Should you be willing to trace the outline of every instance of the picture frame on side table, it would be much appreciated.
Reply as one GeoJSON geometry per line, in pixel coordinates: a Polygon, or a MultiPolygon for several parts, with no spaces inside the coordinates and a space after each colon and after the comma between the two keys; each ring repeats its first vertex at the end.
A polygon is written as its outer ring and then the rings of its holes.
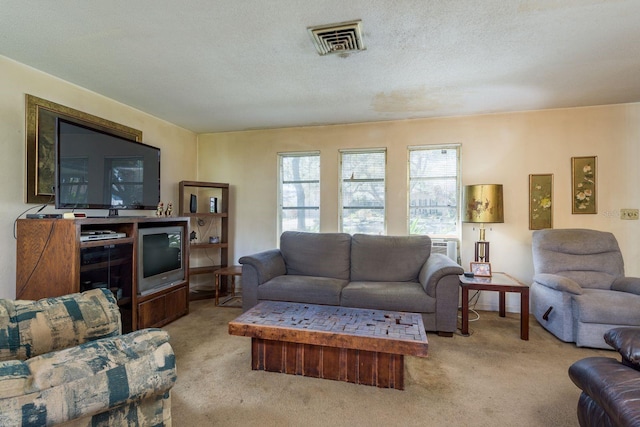
{"type": "Polygon", "coordinates": [[[572,214],[597,214],[597,156],[587,156],[585,157],[571,157],[572,173],[572,214]]]}
{"type": "Polygon", "coordinates": [[[480,277],[492,277],[491,268],[491,264],[488,262],[471,262],[470,265],[471,271],[475,276],[480,277]]]}
{"type": "Polygon", "coordinates": [[[535,230],[553,228],[553,174],[529,174],[529,230],[535,230]]]}
{"type": "Polygon", "coordinates": [[[55,171],[55,154],[56,122],[59,117],[79,124],[84,125],[135,141],[142,142],[142,131],[123,125],[28,94],[26,94],[26,118],[26,153],[27,157],[26,174],[26,203],[52,203],[54,199],[55,171]]]}

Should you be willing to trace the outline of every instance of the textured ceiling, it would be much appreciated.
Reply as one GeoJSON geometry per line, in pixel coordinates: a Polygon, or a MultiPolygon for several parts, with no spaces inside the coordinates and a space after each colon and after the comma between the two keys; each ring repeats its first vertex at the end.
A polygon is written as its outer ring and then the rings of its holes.
{"type": "Polygon", "coordinates": [[[0,0],[0,54],[111,98],[198,133],[461,115],[632,102],[640,101],[640,1],[556,0],[325,0],[313,2],[300,0],[68,0],[46,1],[0,0]],[[366,50],[348,55],[318,56],[306,27],[361,19],[366,50]]]}

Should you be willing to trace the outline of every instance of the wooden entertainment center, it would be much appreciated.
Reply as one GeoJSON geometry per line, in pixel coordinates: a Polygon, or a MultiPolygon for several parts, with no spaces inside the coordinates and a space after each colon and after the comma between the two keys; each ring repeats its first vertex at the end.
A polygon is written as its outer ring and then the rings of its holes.
{"type": "Polygon", "coordinates": [[[189,219],[181,217],[111,217],[106,218],[58,219],[21,219],[17,221],[17,249],[16,298],[33,300],[84,291],[96,287],[108,287],[116,294],[121,313],[124,332],[150,327],[160,327],[188,313],[189,289],[189,219]],[[183,228],[181,245],[183,267],[185,272],[184,279],[170,284],[146,295],[138,295],[138,229],[178,225],[183,228]],[[110,231],[117,233],[115,238],[88,240],[80,238],[89,231],[105,232],[110,231]]]}

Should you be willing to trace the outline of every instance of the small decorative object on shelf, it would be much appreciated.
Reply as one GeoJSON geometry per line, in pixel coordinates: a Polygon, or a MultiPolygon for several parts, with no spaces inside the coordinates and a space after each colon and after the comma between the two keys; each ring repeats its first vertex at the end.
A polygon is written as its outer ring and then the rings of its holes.
{"type": "Polygon", "coordinates": [[[160,201],[157,207],[156,214],[157,217],[161,217],[164,216],[164,205],[162,201],[160,201]]]}
{"type": "Polygon", "coordinates": [[[209,241],[209,243],[214,244],[216,244],[220,242],[220,240],[218,236],[210,236],[209,241]]]}
{"type": "Polygon", "coordinates": [[[481,277],[490,277],[492,276],[491,269],[491,264],[488,262],[472,262],[470,263],[471,267],[471,272],[472,272],[474,276],[481,277]]]}
{"type": "Polygon", "coordinates": [[[171,217],[172,215],[173,205],[172,207],[172,202],[169,202],[167,206],[167,208],[165,212],[165,216],[167,217],[171,217]]]}

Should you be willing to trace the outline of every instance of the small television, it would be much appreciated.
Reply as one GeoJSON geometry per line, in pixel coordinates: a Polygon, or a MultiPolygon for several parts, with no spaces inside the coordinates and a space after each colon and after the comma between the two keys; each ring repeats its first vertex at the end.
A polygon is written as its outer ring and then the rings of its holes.
{"type": "Polygon", "coordinates": [[[60,209],[68,208],[77,209],[109,209],[109,216],[118,215],[118,209],[137,210],[155,210],[160,200],[160,149],[155,147],[63,119],[59,117],[56,121],[56,129],[55,208],[60,209]]]}
{"type": "Polygon", "coordinates": [[[137,255],[138,289],[138,295],[145,295],[155,292],[185,279],[185,266],[183,249],[184,235],[184,227],[178,226],[158,226],[160,227],[138,228],[138,251],[137,255]]]}

